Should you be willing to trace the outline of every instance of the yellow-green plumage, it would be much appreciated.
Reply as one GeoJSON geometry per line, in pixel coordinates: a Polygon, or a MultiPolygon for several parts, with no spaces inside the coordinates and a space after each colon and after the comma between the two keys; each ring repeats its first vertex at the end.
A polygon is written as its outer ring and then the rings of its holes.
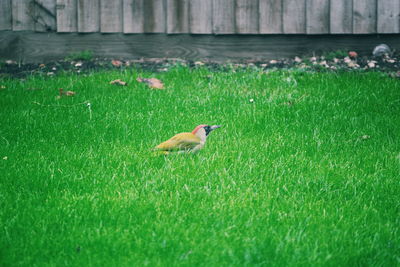
{"type": "Polygon", "coordinates": [[[191,150],[195,148],[201,144],[201,139],[197,136],[192,133],[186,132],[185,133],[181,133],[174,136],[168,140],[162,143],[155,147],[157,150],[166,151],[180,151],[191,150]]]}
{"type": "Polygon", "coordinates": [[[219,125],[215,125],[211,126],[209,125],[201,124],[196,127],[192,132],[188,132],[180,133],[174,136],[168,140],[158,145],[154,149],[158,151],[157,154],[167,154],[176,152],[177,153],[182,153],[187,152],[194,153],[198,151],[204,147],[208,134],[212,131],[216,129],[222,127],[219,125]]]}

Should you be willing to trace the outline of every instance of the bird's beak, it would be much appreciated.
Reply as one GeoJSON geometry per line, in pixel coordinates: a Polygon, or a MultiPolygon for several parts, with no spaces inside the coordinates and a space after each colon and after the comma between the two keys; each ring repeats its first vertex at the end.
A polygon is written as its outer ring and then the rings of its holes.
{"type": "Polygon", "coordinates": [[[214,125],[209,128],[212,130],[214,130],[223,126],[219,125],[214,125]]]}

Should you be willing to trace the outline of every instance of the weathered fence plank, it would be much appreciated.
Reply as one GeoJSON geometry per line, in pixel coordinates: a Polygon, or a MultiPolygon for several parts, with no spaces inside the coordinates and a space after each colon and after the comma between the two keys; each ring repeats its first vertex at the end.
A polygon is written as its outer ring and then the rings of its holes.
{"type": "Polygon", "coordinates": [[[349,34],[400,33],[400,0],[0,0],[0,30],[23,30],[73,32],[104,32],[149,33],[236,34],[349,34]]]}
{"type": "Polygon", "coordinates": [[[326,34],[330,32],[330,26],[329,15],[330,5],[329,7],[330,1],[328,0],[307,0],[306,5],[306,12],[307,34],[326,34]]]}
{"type": "Polygon", "coordinates": [[[353,2],[349,0],[331,0],[330,3],[330,33],[335,34],[349,34],[353,32],[353,2]]]}
{"type": "Polygon", "coordinates": [[[190,32],[196,34],[212,34],[212,0],[190,0],[190,14],[189,18],[190,32]]]}
{"type": "Polygon", "coordinates": [[[398,0],[379,0],[378,3],[378,12],[377,31],[380,33],[400,33],[400,1],[398,0]]]}
{"type": "MultiPolygon", "coordinates": [[[[377,4],[376,0],[353,0],[353,33],[360,34],[365,34],[376,33],[377,19],[376,20],[377,10],[377,4]]],[[[392,0],[397,1],[399,0],[392,0]]]]}
{"type": "Polygon", "coordinates": [[[11,4],[11,0],[1,0],[0,3],[0,30],[11,30],[12,28],[11,4]]]}
{"type": "Polygon", "coordinates": [[[284,0],[283,5],[283,32],[287,34],[306,34],[306,0],[284,0]]]}
{"type": "Polygon", "coordinates": [[[143,1],[145,0],[123,0],[123,32],[126,33],[143,33],[144,29],[144,22],[143,5],[143,1]]]}
{"type": "Polygon", "coordinates": [[[143,7],[144,15],[144,32],[149,33],[165,33],[166,29],[165,20],[166,22],[166,16],[165,12],[164,1],[162,0],[144,0],[144,9],[143,7]]]}
{"type": "Polygon", "coordinates": [[[34,13],[35,31],[42,32],[50,31],[54,31],[57,29],[56,16],[56,1],[54,0],[35,0],[34,2],[33,0],[34,8],[34,13]]]}
{"type": "Polygon", "coordinates": [[[173,34],[174,33],[189,33],[189,0],[167,0],[167,14],[168,12],[167,21],[167,33],[173,34]]]}
{"type": "Polygon", "coordinates": [[[259,14],[260,18],[259,25],[259,32],[262,34],[277,34],[283,32],[282,21],[282,0],[259,0],[259,10],[260,10],[259,14]]]}
{"type": "Polygon", "coordinates": [[[34,23],[33,19],[34,15],[34,8],[32,2],[31,2],[24,0],[12,0],[12,28],[14,31],[27,30],[34,30],[34,23]]]}
{"type": "Polygon", "coordinates": [[[122,30],[122,4],[121,0],[116,0],[112,1],[106,0],[100,0],[100,31],[104,33],[121,32],[122,30]]]}
{"type": "Polygon", "coordinates": [[[77,30],[77,4],[76,0],[57,0],[56,10],[57,16],[57,31],[60,32],[76,32],[77,30]]]}
{"type": "Polygon", "coordinates": [[[235,8],[234,1],[232,0],[214,0],[213,3],[213,32],[216,34],[228,34],[235,33],[235,8]]]}
{"type": "Polygon", "coordinates": [[[236,18],[236,33],[251,34],[257,34],[259,31],[259,4],[258,0],[236,0],[236,6],[235,10],[236,18]]]}
{"type": "Polygon", "coordinates": [[[78,32],[98,32],[100,29],[99,5],[99,0],[77,0],[78,2],[78,32]]]}

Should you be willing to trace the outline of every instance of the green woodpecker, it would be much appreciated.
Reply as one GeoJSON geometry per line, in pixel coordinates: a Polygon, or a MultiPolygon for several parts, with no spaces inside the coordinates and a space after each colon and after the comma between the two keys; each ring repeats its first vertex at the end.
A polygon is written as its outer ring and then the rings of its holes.
{"type": "Polygon", "coordinates": [[[174,136],[168,140],[162,143],[155,147],[155,149],[164,152],[166,155],[170,152],[176,152],[180,153],[187,152],[191,152],[193,153],[203,148],[205,144],[208,135],[214,130],[221,127],[220,125],[215,125],[211,126],[209,125],[198,125],[192,132],[188,132],[180,133],[174,136]]]}

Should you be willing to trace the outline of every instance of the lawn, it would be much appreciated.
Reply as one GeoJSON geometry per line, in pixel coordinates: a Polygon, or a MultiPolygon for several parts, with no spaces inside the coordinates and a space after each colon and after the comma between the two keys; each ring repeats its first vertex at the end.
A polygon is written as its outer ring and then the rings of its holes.
{"type": "Polygon", "coordinates": [[[193,69],[174,67],[163,73],[149,73],[133,69],[82,74],[62,74],[51,77],[36,75],[24,79],[0,79],[0,204],[0,265],[7,266],[394,266],[400,265],[400,81],[378,72],[307,72],[299,70],[263,72],[253,69],[212,72],[204,68],[193,69]],[[152,147],[179,132],[191,131],[197,124],[224,125],[210,134],[205,148],[198,153],[160,156],[151,151],[152,147]],[[138,76],[160,78],[165,84],[165,90],[151,90],[145,84],[136,82],[138,76]],[[56,98],[60,87],[77,92],[75,96],[56,98]],[[108,84],[114,78],[128,82],[128,87],[108,84]]]}

